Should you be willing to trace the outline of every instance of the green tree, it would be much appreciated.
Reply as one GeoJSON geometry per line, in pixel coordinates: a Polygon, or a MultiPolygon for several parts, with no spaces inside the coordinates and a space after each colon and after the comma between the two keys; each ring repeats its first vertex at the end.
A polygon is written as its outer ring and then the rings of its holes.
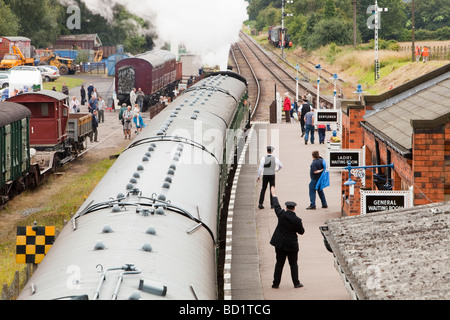
{"type": "Polygon", "coordinates": [[[265,26],[280,25],[281,23],[281,12],[280,10],[275,8],[270,5],[270,6],[259,12],[258,16],[256,20],[256,24],[255,26],[258,30],[262,30],[265,26]]]}
{"type": "Polygon", "coordinates": [[[327,0],[325,1],[324,10],[324,18],[329,19],[333,18],[337,16],[336,7],[334,1],[335,0],[327,0]]]}
{"type": "Polygon", "coordinates": [[[352,25],[351,21],[346,20],[339,18],[333,18],[331,19],[323,19],[318,22],[314,27],[313,32],[304,37],[302,42],[302,46],[308,50],[313,50],[331,43],[341,46],[351,44],[353,41],[353,36],[352,25]]]}
{"type": "MultiPolygon", "coordinates": [[[[406,6],[402,0],[380,0],[377,5],[381,8],[388,8],[388,12],[381,12],[381,28],[378,35],[384,39],[391,39],[396,40],[400,38],[403,31],[406,27],[408,20],[406,14],[406,6]]],[[[369,29],[367,25],[367,21],[370,16],[366,11],[369,6],[374,4],[373,0],[361,0],[357,16],[358,24],[358,28],[361,34],[362,41],[367,42],[375,37],[373,29],[369,29]]]]}
{"type": "Polygon", "coordinates": [[[436,30],[450,25],[450,0],[415,0],[415,25],[416,29],[421,29],[436,30]]]}
{"type": "Polygon", "coordinates": [[[134,35],[136,36],[131,36],[126,38],[125,42],[124,47],[125,52],[128,52],[134,55],[141,53],[146,51],[146,46],[147,42],[145,37],[140,35],[134,35]]]}
{"type": "Polygon", "coordinates": [[[271,0],[251,0],[247,9],[247,11],[250,20],[256,20],[260,12],[270,5],[273,1],[271,0]]]}
{"type": "Polygon", "coordinates": [[[10,5],[10,8],[17,18],[19,23],[19,35],[27,37],[31,39],[34,46],[38,47],[45,47],[55,42],[59,35],[61,28],[61,24],[63,20],[62,9],[63,8],[57,0],[42,0],[38,1],[32,0],[5,0],[5,3],[10,5]]]}
{"type": "Polygon", "coordinates": [[[10,8],[10,6],[6,4],[3,0],[0,0],[0,36],[16,36],[18,35],[19,27],[18,19],[17,18],[10,8]]]}

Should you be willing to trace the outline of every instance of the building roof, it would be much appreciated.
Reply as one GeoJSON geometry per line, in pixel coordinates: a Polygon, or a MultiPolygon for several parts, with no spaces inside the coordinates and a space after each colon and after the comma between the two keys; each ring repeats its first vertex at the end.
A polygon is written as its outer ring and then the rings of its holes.
{"type": "Polygon", "coordinates": [[[175,60],[176,56],[172,53],[168,51],[164,50],[154,50],[152,51],[148,51],[144,53],[128,58],[126,59],[141,59],[148,62],[149,63],[155,68],[164,65],[165,62],[171,60],[175,60]]]}
{"type": "Polygon", "coordinates": [[[0,42],[2,38],[8,39],[10,41],[16,42],[18,41],[31,42],[31,39],[25,37],[17,36],[7,36],[3,37],[0,37],[0,42]]]}
{"type": "Polygon", "coordinates": [[[102,43],[98,35],[96,34],[78,34],[74,35],[63,35],[58,38],[58,41],[93,41],[95,46],[102,46],[102,43]]]}
{"type": "Polygon", "coordinates": [[[362,123],[363,127],[371,132],[389,144],[400,153],[404,155],[411,152],[412,146],[413,122],[425,120],[429,121],[450,115],[450,72],[446,72],[439,77],[428,81],[428,84],[423,84],[417,87],[413,87],[399,95],[392,97],[373,106],[374,112],[367,112],[364,118],[366,123],[362,123]]]}
{"type": "Polygon", "coordinates": [[[53,99],[60,101],[65,100],[68,96],[60,92],[52,90],[39,90],[41,91],[31,92],[26,92],[19,95],[14,96],[8,99],[9,100],[21,99],[19,98],[31,95],[39,95],[46,96],[53,99]]]}
{"type": "Polygon", "coordinates": [[[354,294],[359,299],[399,299],[403,300],[422,299],[428,300],[447,299],[450,295],[450,272],[449,268],[450,254],[450,202],[443,202],[434,204],[381,212],[330,220],[326,222],[326,228],[322,227],[322,232],[336,258],[339,267],[354,294]]]}

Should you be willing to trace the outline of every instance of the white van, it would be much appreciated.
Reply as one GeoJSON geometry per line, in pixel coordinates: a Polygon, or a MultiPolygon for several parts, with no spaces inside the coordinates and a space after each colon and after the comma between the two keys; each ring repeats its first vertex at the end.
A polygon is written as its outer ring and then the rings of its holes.
{"type": "Polygon", "coordinates": [[[13,96],[20,92],[28,92],[39,91],[43,89],[43,85],[41,72],[35,67],[22,67],[18,68],[14,68],[9,71],[9,97],[13,96]]]}

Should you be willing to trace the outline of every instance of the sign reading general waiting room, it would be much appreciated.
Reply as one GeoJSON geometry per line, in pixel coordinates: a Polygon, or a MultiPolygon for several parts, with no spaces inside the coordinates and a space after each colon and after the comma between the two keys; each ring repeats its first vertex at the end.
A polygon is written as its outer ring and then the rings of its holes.
{"type": "Polygon", "coordinates": [[[412,190],[406,191],[373,191],[361,190],[361,213],[364,214],[375,212],[391,210],[412,207],[412,190]]]}

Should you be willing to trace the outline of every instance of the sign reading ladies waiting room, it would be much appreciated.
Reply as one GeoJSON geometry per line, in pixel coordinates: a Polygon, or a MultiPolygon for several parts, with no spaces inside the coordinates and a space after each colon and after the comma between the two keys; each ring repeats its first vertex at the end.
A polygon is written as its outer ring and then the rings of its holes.
{"type": "Polygon", "coordinates": [[[364,166],[363,149],[357,149],[354,150],[350,149],[329,149],[327,152],[327,162],[330,170],[338,170],[340,171],[345,169],[343,168],[348,166],[349,162],[352,167],[364,166]]]}

